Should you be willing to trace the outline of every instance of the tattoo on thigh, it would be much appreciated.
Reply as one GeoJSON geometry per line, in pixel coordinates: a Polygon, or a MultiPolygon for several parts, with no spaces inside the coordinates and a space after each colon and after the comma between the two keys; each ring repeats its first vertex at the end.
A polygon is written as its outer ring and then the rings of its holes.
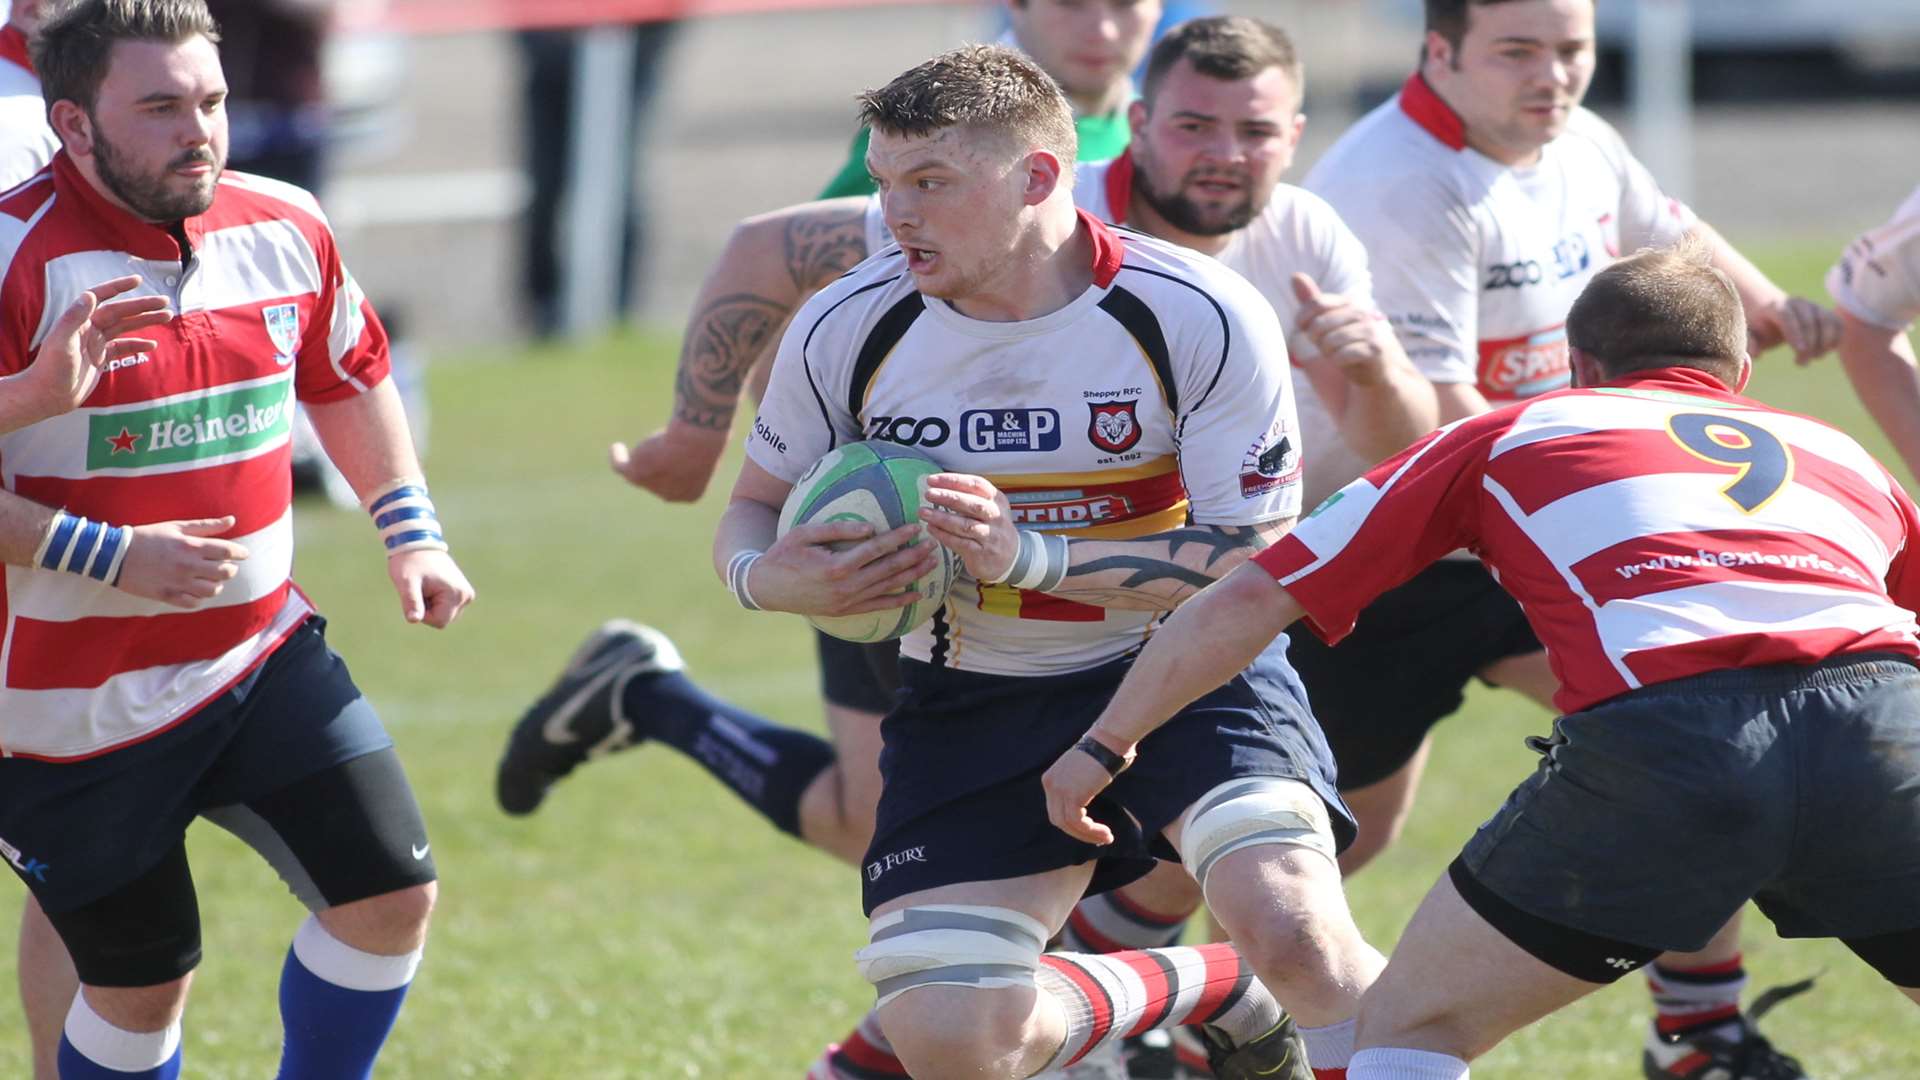
{"type": "Polygon", "coordinates": [[[721,430],[730,427],[742,389],[752,367],[789,316],[791,308],[761,296],[742,293],[718,298],[697,316],[683,344],[675,386],[675,418],[693,426],[721,430]]]}

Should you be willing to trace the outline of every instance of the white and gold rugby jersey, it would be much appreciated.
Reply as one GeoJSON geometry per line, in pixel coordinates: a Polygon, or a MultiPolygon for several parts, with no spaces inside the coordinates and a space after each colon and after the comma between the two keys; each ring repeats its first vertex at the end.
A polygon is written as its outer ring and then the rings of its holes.
{"type": "MultiPolygon", "coordinates": [[[[1302,459],[1284,337],[1271,307],[1243,278],[1205,256],[1103,223],[1081,211],[1094,242],[1094,284],[1066,306],[1039,318],[1015,322],[978,321],[918,292],[899,248],[890,244],[811,299],[796,315],[785,336],[747,449],[755,462],[779,478],[794,481],[818,458],[844,442],[877,438],[919,448],[948,470],[985,476],[1006,493],[1021,527],[1088,537],[1139,537],[1189,524],[1244,525],[1298,516],[1302,459]]],[[[904,657],[994,675],[1047,675],[1093,667],[1139,646],[1159,621],[1156,613],[1094,607],[1008,586],[984,586],[963,574],[936,617],[901,642],[904,657]]]]}

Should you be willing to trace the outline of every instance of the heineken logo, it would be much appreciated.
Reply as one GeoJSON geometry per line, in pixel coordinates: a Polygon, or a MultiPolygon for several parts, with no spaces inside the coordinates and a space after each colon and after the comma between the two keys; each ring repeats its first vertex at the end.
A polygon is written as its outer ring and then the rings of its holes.
{"type": "Polygon", "coordinates": [[[174,464],[247,452],[280,440],[290,431],[293,405],[290,382],[281,381],[162,404],[97,414],[90,417],[86,467],[89,471],[102,468],[133,469],[174,464]]]}

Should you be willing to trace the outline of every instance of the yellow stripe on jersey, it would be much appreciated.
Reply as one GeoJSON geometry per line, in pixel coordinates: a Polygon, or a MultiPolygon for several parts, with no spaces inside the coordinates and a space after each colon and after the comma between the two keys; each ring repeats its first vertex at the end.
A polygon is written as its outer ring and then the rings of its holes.
{"type": "Polygon", "coordinates": [[[1073,473],[1028,473],[988,475],[984,477],[1003,491],[1021,491],[1060,487],[1082,487],[1105,486],[1162,476],[1177,471],[1178,461],[1177,455],[1166,455],[1136,465],[1122,468],[1106,468],[1073,473]]]}

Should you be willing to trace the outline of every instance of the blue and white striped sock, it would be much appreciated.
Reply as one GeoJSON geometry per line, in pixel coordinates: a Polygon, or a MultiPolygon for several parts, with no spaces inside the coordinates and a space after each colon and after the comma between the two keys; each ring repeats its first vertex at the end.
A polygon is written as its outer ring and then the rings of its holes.
{"type": "Polygon", "coordinates": [[[399,1014],[405,996],[421,958],[421,949],[402,956],[382,956],[357,950],[329,934],[316,918],[310,917],[299,930],[285,962],[280,989],[280,1002],[285,1034],[279,1080],[365,1080],[372,1075],[373,1065],[399,1014]]]}
{"type": "Polygon", "coordinates": [[[58,1067],[61,1080],[176,1080],[182,1070],[181,1028],[178,1022],[159,1032],[131,1032],[114,1026],[91,1009],[83,991],[77,994],[68,1014],[58,1052],[58,1067]]]}

